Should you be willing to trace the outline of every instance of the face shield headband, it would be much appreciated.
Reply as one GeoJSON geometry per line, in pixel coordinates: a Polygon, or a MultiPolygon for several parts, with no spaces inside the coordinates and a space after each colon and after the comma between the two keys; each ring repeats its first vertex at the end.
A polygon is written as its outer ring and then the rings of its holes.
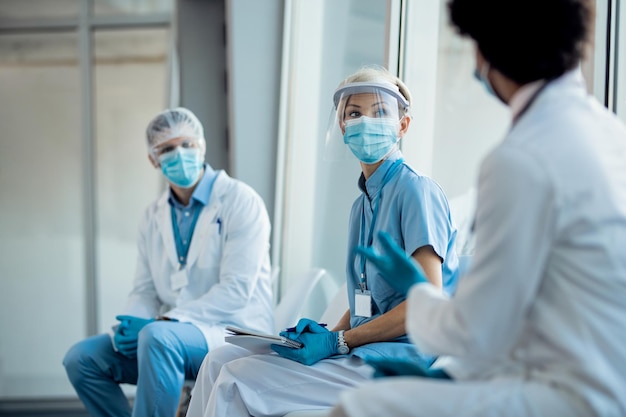
{"type": "Polygon", "coordinates": [[[408,111],[410,104],[400,92],[397,86],[388,82],[356,82],[352,83],[346,84],[337,89],[333,96],[334,107],[337,109],[341,98],[355,94],[364,93],[377,93],[382,90],[382,91],[387,93],[394,97],[398,102],[402,109],[406,112],[408,111]]]}

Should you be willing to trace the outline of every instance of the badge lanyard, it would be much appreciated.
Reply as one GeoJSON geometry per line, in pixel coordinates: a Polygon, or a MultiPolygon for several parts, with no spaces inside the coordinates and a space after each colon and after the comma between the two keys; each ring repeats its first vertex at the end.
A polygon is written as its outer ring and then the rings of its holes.
{"type": "Polygon", "coordinates": [[[202,206],[196,206],[192,221],[190,227],[189,239],[188,239],[186,244],[183,243],[179,228],[174,207],[171,207],[171,214],[172,222],[176,245],[179,263],[179,269],[183,269],[186,264],[187,256],[197,221],[202,210],[202,206]]]}
{"type": "MultiPolygon", "coordinates": [[[[367,239],[367,245],[365,245],[365,236],[364,232],[365,226],[365,203],[363,203],[361,221],[361,234],[360,245],[363,247],[371,247],[373,240],[373,234],[378,214],[380,200],[383,188],[393,177],[405,159],[401,158],[394,162],[385,174],[381,183],[380,189],[374,201],[374,206],[371,223],[367,239]]],[[[367,283],[365,267],[366,261],[365,257],[361,255],[361,270],[359,284],[362,293],[367,289],[367,283]]]]}

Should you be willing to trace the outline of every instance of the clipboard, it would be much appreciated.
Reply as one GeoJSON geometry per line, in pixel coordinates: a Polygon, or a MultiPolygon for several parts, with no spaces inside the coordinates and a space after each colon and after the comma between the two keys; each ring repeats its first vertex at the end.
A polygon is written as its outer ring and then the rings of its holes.
{"type": "Polygon", "coordinates": [[[250,351],[256,353],[268,353],[273,352],[270,346],[274,344],[296,349],[301,348],[304,346],[301,342],[289,339],[285,337],[261,333],[238,328],[233,326],[226,326],[226,330],[228,333],[225,337],[226,342],[237,345],[250,351]]]}

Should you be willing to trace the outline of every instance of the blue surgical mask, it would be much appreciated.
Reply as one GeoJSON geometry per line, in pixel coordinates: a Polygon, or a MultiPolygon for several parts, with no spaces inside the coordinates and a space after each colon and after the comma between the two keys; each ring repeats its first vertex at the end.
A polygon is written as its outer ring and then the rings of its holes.
{"type": "Polygon", "coordinates": [[[368,164],[372,164],[378,162],[391,152],[398,140],[399,120],[388,118],[371,118],[364,115],[359,118],[345,122],[344,142],[358,159],[362,162],[368,164]]]}
{"type": "Polygon", "coordinates": [[[173,184],[182,188],[188,188],[194,185],[197,181],[202,171],[204,161],[203,161],[201,149],[197,148],[184,148],[178,145],[173,151],[164,154],[159,157],[162,171],[166,178],[173,184]]]}

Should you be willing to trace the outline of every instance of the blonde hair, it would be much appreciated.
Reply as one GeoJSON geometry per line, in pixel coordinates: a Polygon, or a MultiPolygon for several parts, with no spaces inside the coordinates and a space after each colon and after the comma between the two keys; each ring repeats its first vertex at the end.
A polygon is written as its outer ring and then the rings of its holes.
{"type": "MultiPolygon", "coordinates": [[[[388,82],[397,86],[400,93],[408,102],[410,107],[412,103],[412,97],[408,88],[399,78],[392,74],[384,67],[376,65],[369,65],[361,68],[357,71],[343,80],[338,87],[339,88],[347,84],[358,82],[388,82]]],[[[405,108],[399,104],[399,108],[400,114],[405,115],[409,114],[409,108],[405,108]]]]}

